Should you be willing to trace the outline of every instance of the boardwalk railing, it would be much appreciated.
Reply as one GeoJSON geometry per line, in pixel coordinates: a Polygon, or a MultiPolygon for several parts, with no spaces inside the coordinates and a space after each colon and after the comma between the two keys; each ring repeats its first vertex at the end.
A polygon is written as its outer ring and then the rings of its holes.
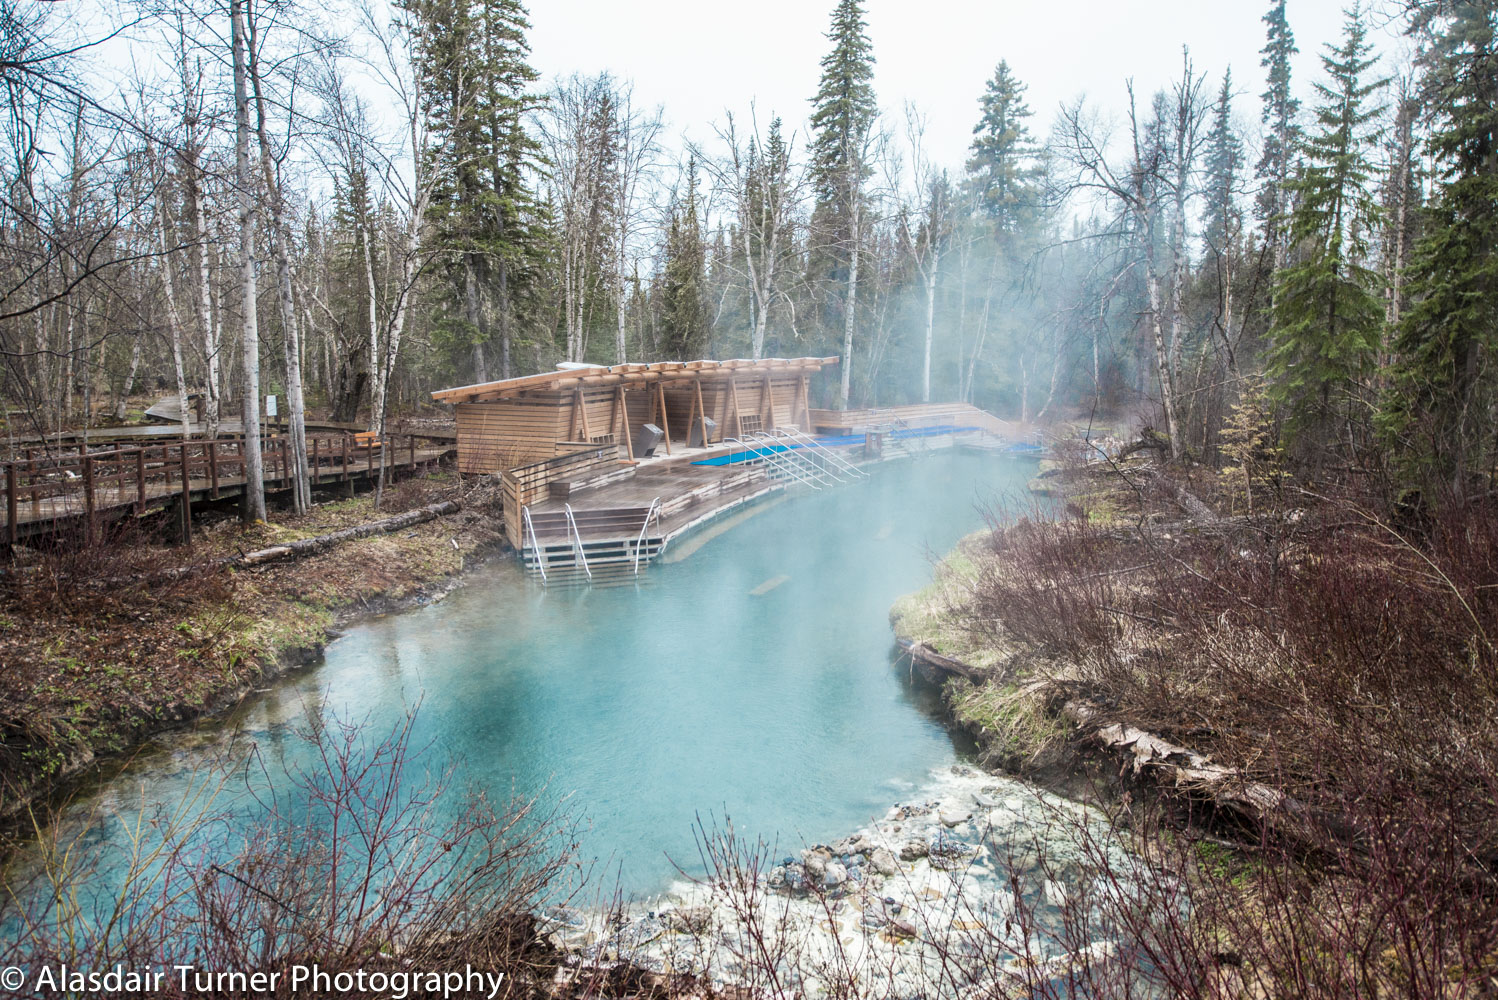
{"type": "MultiPolygon", "coordinates": [[[[95,514],[120,507],[143,513],[151,502],[181,496],[189,508],[194,494],[216,500],[226,488],[237,492],[245,480],[245,441],[239,436],[123,447],[26,448],[16,460],[0,463],[0,491],[4,497],[5,538],[14,545],[24,525],[83,516],[92,535],[95,514]]],[[[341,434],[307,435],[308,474],[314,484],[349,480],[385,466],[414,465],[420,458],[432,458],[432,451],[417,452],[421,434],[388,434],[382,442],[368,435],[341,434]]],[[[261,439],[263,480],[270,486],[283,486],[290,481],[291,438],[272,434],[261,439]]]]}
{"type": "Polygon", "coordinates": [[[500,476],[504,513],[509,539],[518,548],[523,545],[521,509],[551,497],[553,483],[575,481],[620,464],[619,445],[578,445],[578,449],[552,458],[504,471],[500,476]]]}
{"type": "Polygon", "coordinates": [[[810,422],[814,431],[819,433],[842,434],[853,433],[864,428],[895,424],[913,428],[952,423],[975,427],[1001,437],[1014,437],[1020,426],[996,417],[970,404],[958,403],[938,403],[900,406],[876,409],[844,410],[829,410],[811,409],[810,422]]]}

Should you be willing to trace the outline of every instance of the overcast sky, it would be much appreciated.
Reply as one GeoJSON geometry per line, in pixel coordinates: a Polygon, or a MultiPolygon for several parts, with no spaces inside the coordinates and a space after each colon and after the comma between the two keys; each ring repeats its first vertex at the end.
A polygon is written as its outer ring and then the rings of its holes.
{"type": "MultiPolygon", "coordinates": [[[[1214,94],[1224,67],[1233,68],[1239,119],[1256,127],[1264,75],[1259,63],[1267,0],[998,0],[987,2],[866,0],[867,22],[876,60],[875,85],[881,109],[897,116],[908,99],[929,116],[927,143],[934,160],[955,167],[964,160],[984,84],[1002,58],[1028,86],[1035,134],[1043,138],[1059,104],[1082,94],[1116,112],[1125,106],[1124,82],[1130,75],[1143,96],[1167,84],[1180,73],[1182,44],[1188,44],[1198,69],[1210,72],[1214,94]]],[[[633,81],[638,104],[664,104],[671,131],[701,142],[711,139],[710,125],[729,109],[742,118],[754,99],[762,125],[775,113],[802,129],[817,85],[834,0],[754,0],[741,4],[699,0],[531,0],[533,65],[548,79],[560,74],[606,70],[633,81]]],[[[1289,16],[1298,46],[1296,91],[1304,98],[1320,72],[1318,54],[1324,42],[1339,40],[1344,16],[1338,0],[1290,0],[1289,16]]],[[[1405,42],[1383,26],[1388,19],[1377,15],[1372,41],[1385,54],[1404,52],[1405,42]]]]}

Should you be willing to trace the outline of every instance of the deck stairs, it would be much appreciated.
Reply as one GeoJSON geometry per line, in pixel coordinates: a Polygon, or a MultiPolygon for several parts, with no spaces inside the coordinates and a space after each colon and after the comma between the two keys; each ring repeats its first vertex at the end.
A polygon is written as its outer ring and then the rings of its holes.
{"type": "Polygon", "coordinates": [[[574,510],[569,503],[561,510],[533,511],[527,507],[523,512],[525,543],[519,554],[526,571],[549,586],[631,582],[666,546],[660,523],[661,505],[656,500],[648,506],[574,510]]]}
{"type": "Polygon", "coordinates": [[[922,434],[900,433],[912,430],[909,422],[893,411],[870,411],[886,418],[879,423],[878,427],[884,434],[882,453],[884,459],[889,460],[904,457],[920,458],[930,454],[928,438],[922,434]]]}

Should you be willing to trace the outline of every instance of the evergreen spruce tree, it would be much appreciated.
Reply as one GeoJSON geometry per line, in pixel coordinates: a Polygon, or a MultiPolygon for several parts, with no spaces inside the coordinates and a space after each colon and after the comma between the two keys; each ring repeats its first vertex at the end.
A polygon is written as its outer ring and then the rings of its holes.
{"type": "Polygon", "coordinates": [[[1287,188],[1297,201],[1287,229],[1297,262],[1277,273],[1268,370],[1275,399],[1288,409],[1287,431],[1300,445],[1314,447],[1342,436],[1352,399],[1367,379],[1379,346],[1383,315],[1379,275],[1367,266],[1370,237],[1381,218],[1370,184],[1370,152],[1379,135],[1373,123],[1383,111],[1369,100],[1385,81],[1365,79],[1374,63],[1360,9],[1349,11],[1343,44],[1321,56],[1328,81],[1315,86],[1320,99],[1315,115],[1315,130],[1302,145],[1303,167],[1287,188]]]}
{"type": "Polygon", "coordinates": [[[516,288],[531,275],[542,246],[542,211],[527,183],[527,173],[539,163],[539,147],[524,127],[524,117],[539,99],[528,91],[539,75],[528,65],[527,16],[521,0],[399,0],[399,8],[409,20],[418,44],[418,66],[434,148],[441,150],[440,161],[432,165],[440,178],[430,211],[462,314],[447,325],[450,333],[471,348],[475,380],[488,378],[487,343],[498,333],[501,376],[513,374],[511,327],[516,288]]]}
{"type": "MultiPolygon", "coordinates": [[[[1028,124],[1032,112],[1024,101],[1026,86],[1016,78],[1006,61],[1000,61],[979,99],[980,115],[973,128],[963,187],[966,217],[957,223],[968,231],[959,240],[959,295],[965,297],[969,262],[973,257],[982,262],[975,270],[985,290],[972,309],[978,329],[970,342],[965,342],[965,300],[959,303],[958,344],[958,397],[970,400],[977,373],[985,355],[1002,351],[1005,360],[997,370],[1017,376],[1014,388],[1022,415],[1028,415],[1028,356],[1038,348],[1031,317],[1022,310],[990,308],[996,289],[1001,294],[1017,293],[1041,230],[1042,163],[1028,124]]],[[[1027,292],[1018,295],[1017,301],[1028,301],[1032,296],[1027,292]]]]}
{"type": "Polygon", "coordinates": [[[1242,167],[1242,145],[1232,125],[1232,78],[1230,69],[1225,73],[1214,108],[1211,128],[1208,135],[1203,196],[1205,202],[1202,221],[1202,232],[1208,255],[1208,266],[1213,272],[1217,289],[1222,337],[1230,344],[1235,318],[1233,286],[1236,270],[1235,254],[1241,233],[1242,220],[1236,199],[1242,167]]]}
{"type": "Polygon", "coordinates": [[[833,252],[829,278],[841,277],[845,281],[840,401],[845,407],[850,396],[860,257],[867,224],[863,188],[872,171],[867,159],[867,147],[878,112],[872,84],[874,59],[859,0],[838,0],[827,36],[834,46],[821,62],[822,72],[812,115],[811,171],[816,195],[812,224],[833,252]]]}
{"type": "Polygon", "coordinates": [[[685,194],[679,193],[672,209],[667,234],[661,292],[659,345],[668,357],[678,360],[690,360],[702,357],[708,342],[709,326],[706,263],[706,252],[698,212],[696,163],[689,158],[685,179],[685,194]]]}
{"type": "Polygon", "coordinates": [[[1024,101],[1026,87],[1013,74],[1006,61],[1001,61],[979,100],[981,113],[973,132],[970,157],[967,162],[968,185],[977,210],[1001,233],[1015,234],[1032,228],[1038,217],[1038,197],[1036,151],[1027,123],[1033,114],[1024,101]]]}
{"type": "Polygon", "coordinates": [[[1235,197],[1241,177],[1243,151],[1241,142],[1232,124],[1232,78],[1230,68],[1224,75],[1213,111],[1212,124],[1207,140],[1204,189],[1203,237],[1210,250],[1225,256],[1237,240],[1241,221],[1235,197]]]}
{"type": "Polygon", "coordinates": [[[1263,18],[1267,28],[1267,39],[1261,64],[1267,71],[1267,89],[1261,94],[1263,103],[1261,115],[1265,128],[1264,147],[1257,168],[1257,175],[1261,185],[1256,204],[1257,214],[1263,226],[1264,237],[1272,255],[1271,268],[1279,265],[1287,240],[1284,228],[1286,186],[1291,176],[1293,158],[1299,138],[1299,129],[1296,122],[1299,106],[1291,91],[1291,59],[1298,51],[1287,18],[1287,0],[1275,0],[1263,18]]]}
{"type": "Polygon", "coordinates": [[[1438,478],[1461,496],[1475,473],[1492,470],[1495,427],[1494,351],[1498,348],[1498,140],[1498,6],[1490,0],[1454,0],[1418,14],[1416,29],[1429,35],[1424,53],[1426,106],[1437,115],[1429,146],[1439,184],[1423,219],[1424,232],[1415,247],[1404,285],[1412,300],[1395,333],[1395,382],[1383,405],[1384,426],[1414,468],[1438,478]]]}

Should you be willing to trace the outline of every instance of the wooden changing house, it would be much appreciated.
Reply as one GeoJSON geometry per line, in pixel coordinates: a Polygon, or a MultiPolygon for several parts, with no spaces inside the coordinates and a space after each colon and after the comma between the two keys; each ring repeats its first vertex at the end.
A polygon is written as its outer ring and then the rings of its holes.
{"type": "Polygon", "coordinates": [[[760,430],[789,426],[810,431],[809,377],[839,359],[820,358],[671,362],[571,368],[433,392],[433,400],[455,404],[459,470],[471,474],[496,474],[591,446],[618,444],[621,458],[633,459],[633,439],[644,424],[653,424],[665,433],[658,449],[668,455],[685,448],[704,415],[712,422],[706,446],[760,430]]]}
{"type": "Polygon", "coordinates": [[[759,462],[735,462],[722,456],[755,453],[734,442],[813,428],[808,379],[837,358],[805,358],[582,366],[434,392],[433,399],[455,404],[460,472],[495,475],[501,479],[506,534],[528,568],[552,582],[581,574],[591,581],[602,567],[633,572],[659,552],[673,534],[779,487],[759,462]],[[647,424],[662,432],[651,456],[635,455],[635,442],[647,424]]]}

